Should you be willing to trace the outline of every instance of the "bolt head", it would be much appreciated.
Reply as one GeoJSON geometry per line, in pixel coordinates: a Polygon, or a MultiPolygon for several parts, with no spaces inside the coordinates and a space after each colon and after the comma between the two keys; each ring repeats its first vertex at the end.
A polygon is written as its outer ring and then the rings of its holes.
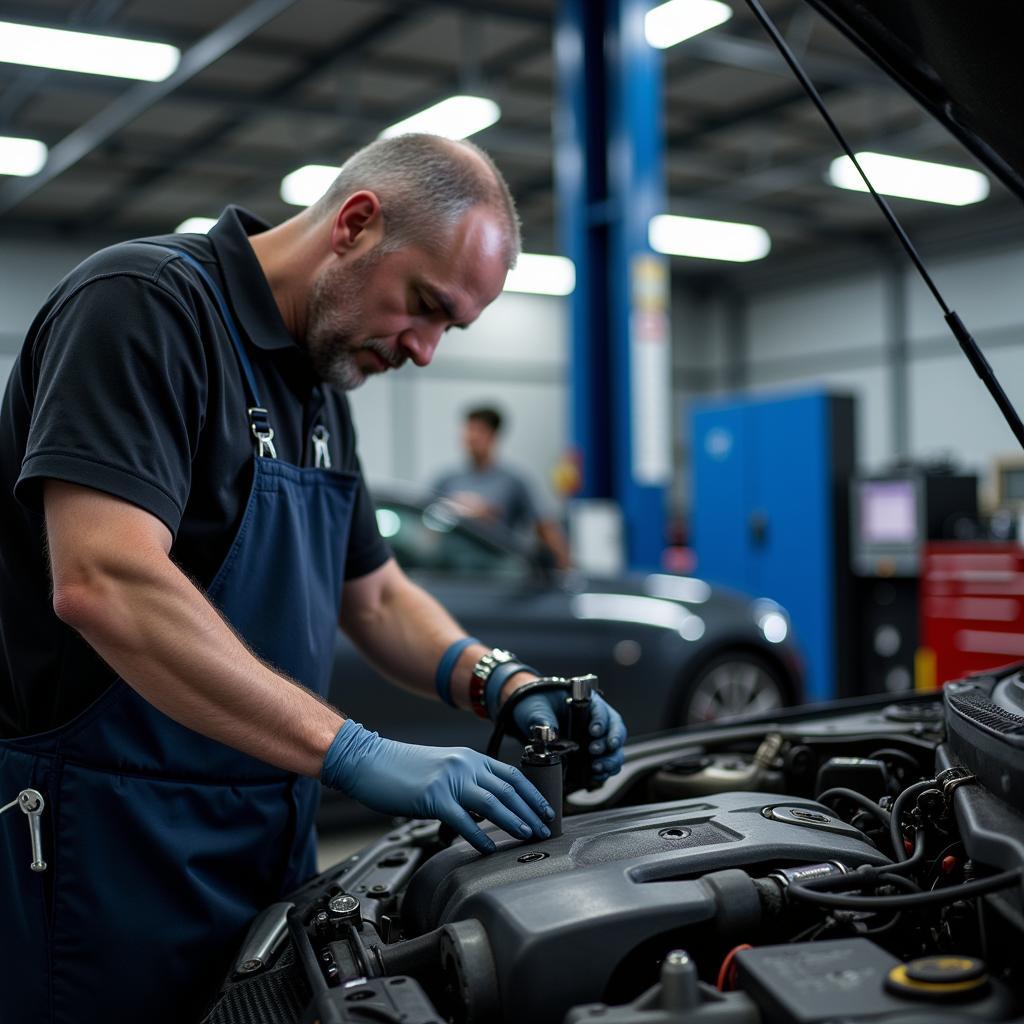
{"type": "Polygon", "coordinates": [[[238,973],[252,973],[259,970],[262,966],[262,961],[258,959],[250,959],[243,962],[238,968],[238,973]]]}
{"type": "Polygon", "coordinates": [[[553,742],[556,737],[555,732],[550,725],[542,724],[531,726],[530,736],[532,741],[545,744],[553,742]]]}
{"type": "Polygon", "coordinates": [[[335,896],[330,900],[328,905],[330,910],[334,913],[339,914],[351,914],[356,912],[360,909],[360,904],[358,899],[350,895],[344,894],[340,894],[335,896]]]}

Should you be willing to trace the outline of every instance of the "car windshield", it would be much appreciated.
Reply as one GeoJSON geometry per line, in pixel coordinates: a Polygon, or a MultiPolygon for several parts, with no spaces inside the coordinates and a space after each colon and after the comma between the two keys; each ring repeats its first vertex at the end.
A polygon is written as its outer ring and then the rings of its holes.
{"type": "Polygon", "coordinates": [[[520,579],[529,575],[529,565],[522,556],[463,528],[458,522],[457,516],[442,502],[438,501],[422,507],[384,500],[377,500],[377,523],[381,534],[391,547],[398,562],[406,572],[424,571],[464,577],[520,579]]]}

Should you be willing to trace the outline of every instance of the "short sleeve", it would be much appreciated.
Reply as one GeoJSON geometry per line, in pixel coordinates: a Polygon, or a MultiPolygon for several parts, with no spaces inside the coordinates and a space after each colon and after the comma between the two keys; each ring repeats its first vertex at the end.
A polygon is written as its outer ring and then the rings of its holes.
{"type": "Polygon", "coordinates": [[[191,462],[203,423],[207,392],[207,360],[196,324],[179,298],[148,277],[118,274],[87,281],[58,305],[37,334],[33,354],[33,407],[25,454],[14,494],[31,510],[41,511],[41,480],[55,478],[101,490],[152,513],[176,533],[191,485],[191,462]]]}
{"type": "Polygon", "coordinates": [[[378,568],[392,557],[392,552],[379,533],[374,503],[362,475],[361,468],[357,459],[357,469],[360,475],[359,485],[353,511],[353,518],[350,530],[344,574],[346,581],[364,576],[378,568]]]}

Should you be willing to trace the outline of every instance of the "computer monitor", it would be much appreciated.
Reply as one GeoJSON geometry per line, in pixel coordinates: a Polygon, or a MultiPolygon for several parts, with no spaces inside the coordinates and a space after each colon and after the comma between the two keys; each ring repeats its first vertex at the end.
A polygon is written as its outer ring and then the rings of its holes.
{"type": "Polygon", "coordinates": [[[915,479],[861,480],[859,487],[859,515],[860,540],[863,544],[873,546],[917,544],[920,539],[919,487],[915,479]]]}
{"type": "Polygon", "coordinates": [[[918,571],[921,547],[925,536],[924,495],[924,477],[917,473],[908,473],[903,475],[871,478],[854,478],[851,485],[851,553],[854,573],[867,576],[914,576],[918,571]]]}

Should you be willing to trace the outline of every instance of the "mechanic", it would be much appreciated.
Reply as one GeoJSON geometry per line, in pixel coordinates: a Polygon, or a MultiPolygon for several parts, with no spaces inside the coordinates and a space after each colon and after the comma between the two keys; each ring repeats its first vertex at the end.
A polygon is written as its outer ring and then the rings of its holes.
{"type": "MultiPolygon", "coordinates": [[[[374,143],[352,156],[322,200],[275,228],[231,206],[207,236],[175,235],[114,245],[88,258],[57,286],[34,321],[9,380],[0,422],[0,805],[29,785],[41,792],[46,871],[30,873],[27,831],[17,810],[0,817],[0,989],[4,1021],[193,1021],[217,987],[254,914],[315,874],[314,821],[320,780],[385,813],[442,819],[483,853],[495,848],[471,811],[519,838],[546,837],[552,810],[519,771],[470,750],[392,742],[340,713],[324,701],[338,624],[385,675],[408,687],[486,716],[535,673],[473,639],[400,571],[381,539],[361,473],[345,391],[408,361],[426,367],[446,329],[469,325],[498,294],[519,250],[518,220],[507,185],[487,155],[470,144],[411,134],[374,143]]],[[[617,712],[597,701],[590,752],[595,780],[619,769],[625,732],[617,712]]],[[[565,702],[535,694],[516,707],[516,725],[560,724],[565,702]]]]}
{"type": "Polygon", "coordinates": [[[487,405],[467,410],[464,419],[462,441],[467,460],[465,467],[444,474],[434,483],[434,489],[440,496],[450,499],[463,516],[485,523],[494,522],[513,530],[534,529],[542,549],[559,569],[570,568],[569,548],[564,532],[554,519],[540,514],[529,484],[519,473],[498,461],[498,439],[504,420],[499,410],[487,405]]]}

